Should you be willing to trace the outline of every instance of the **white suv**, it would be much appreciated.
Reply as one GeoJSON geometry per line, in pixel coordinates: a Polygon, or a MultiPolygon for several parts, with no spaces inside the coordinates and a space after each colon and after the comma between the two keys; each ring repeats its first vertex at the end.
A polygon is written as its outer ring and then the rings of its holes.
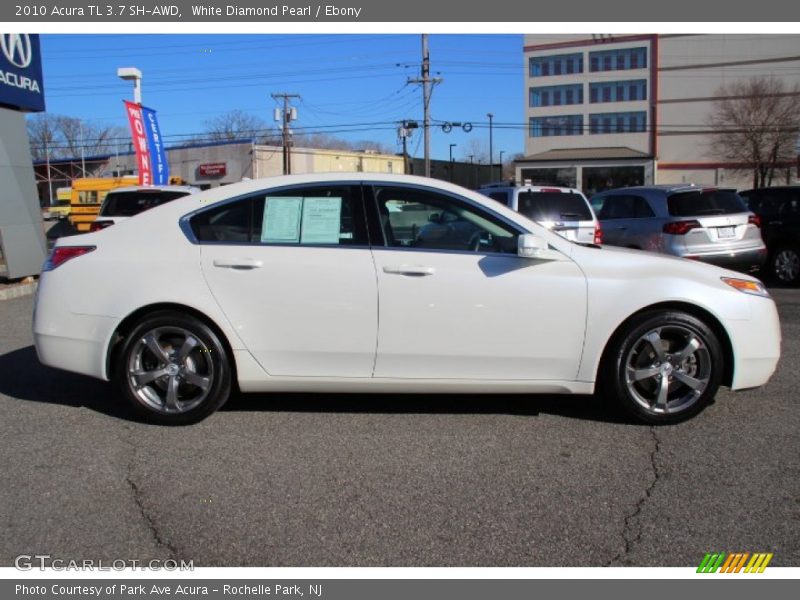
{"type": "Polygon", "coordinates": [[[599,222],[589,202],[580,190],[564,187],[529,185],[516,185],[505,183],[494,183],[481,186],[478,192],[503,204],[561,235],[567,239],[579,243],[602,244],[602,234],[599,222]]]}

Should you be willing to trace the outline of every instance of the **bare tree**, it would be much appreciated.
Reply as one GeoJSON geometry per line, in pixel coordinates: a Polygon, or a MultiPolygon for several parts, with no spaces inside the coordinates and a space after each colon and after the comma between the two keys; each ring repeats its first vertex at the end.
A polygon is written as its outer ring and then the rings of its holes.
{"type": "Polygon", "coordinates": [[[39,113],[28,117],[27,126],[30,142],[31,152],[33,160],[44,160],[48,155],[51,160],[76,157],[109,154],[120,144],[130,140],[130,134],[126,128],[117,126],[101,126],[77,118],[46,113],[39,113]]]}
{"type": "Polygon", "coordinates": [[[489,158],[488,145],[484,140],[472,137],[469,140],[463,149],[464,160],[470,160],[475,163],[481,163],[488,164],[489,158]]]}
{"type": "Polygon", "coordinates": [[[505,158],[502,164],[502,179],[507,180],[511,180],[515,178],[516,168],[515,161],[524,159],[524,153],[514,153],[510,158],[505,158]]]}
{"type": "Polygon", "coordinates": [[[789,87],[781,80],[770,77],[755,77],[721,86],[717,91],[708,123],[714,131],[711,144],[711,152],[720,159],[740,165],[738,170],[753,173],[753,187],[771,186],[776,169],[796,159],[798,138],[800,134],[800,83],[789,87]]]}
{"type": "Polygon", "coordinates": [[[361,152],[366,151],[387,154],[393,154],[392,148],[383,143],[370,140],[364,140],[350,141],[325,133],[306,133],[293,136],[294,146],[321,149],[361,152]]]}
{"type": "Polygon", "coordinates": [[[48,153],[52,159],[60,152],[59,144],[60,146],[57,122],[57,118],[46,113],[38,113],[31,116],[27,119],[27,127],[30,143],[31,153],[33,160],[46,160],[48,153]]]}
{"type": "Polygon", "coordinates": [[[257,116],[238,109],[234,109],[205,122],[206,131],[204,136],[206,140],[216,141],[255,140],[260,143],[267,139],[274,140],[277,133],[270,128],[264,120],[257,116]]]}

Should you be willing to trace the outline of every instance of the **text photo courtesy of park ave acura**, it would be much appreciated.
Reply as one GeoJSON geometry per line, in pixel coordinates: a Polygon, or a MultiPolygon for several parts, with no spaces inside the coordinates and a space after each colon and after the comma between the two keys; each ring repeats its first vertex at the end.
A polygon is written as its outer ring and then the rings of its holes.
{"type": "Polygon", "coordinates": [[[265,587],[240,591],[229,582],[188,581],[205,567],[678,567],[687,578],[768,577],[800,561],[800,462],[798,401],[800,348],[800,35],[647,33],[90,34],[0,33],[0,566],[21,579],[17,596],[223,595],[323,597],[318,580],[258,581],[265,587]],[[179,579],[162,583],[87,580],[128,574],[179,579]]]}

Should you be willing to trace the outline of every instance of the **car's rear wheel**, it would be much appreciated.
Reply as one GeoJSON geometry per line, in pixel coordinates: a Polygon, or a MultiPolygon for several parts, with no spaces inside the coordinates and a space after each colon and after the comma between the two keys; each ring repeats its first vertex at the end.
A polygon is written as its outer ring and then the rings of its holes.
{"type": "Polygon", "coordinates": [[[122,393],[140,414],[150,421],[165,424],[186,424],[199,421],[221,407],[230,395],[232,378],[229,358],[219,337],[208,325],[193,316],[173,311],[161,311],[145,317],[136,324],[125,338],[115,369],[115,379],[122,393]]]}
{"type": "Polygon", "coordinates": [[[617,402],[626,413],[641,421],[656,424],[676,423],[694,416],[710,403],[719,388],[724,366],[721,346],[714,332],[698,318],[684,312],[669,310],[656,310],[640,314],[633,318],[612,341],[602,367],[600,380],[603,393],[617,402]]]}
{"type": "Polygon", "coordinates": [[[772,255],[770,265],[773,276],[782,283],[789,285],[796,285],[800,284],[800,248],[793,246],[781,246],[772,255]]]}

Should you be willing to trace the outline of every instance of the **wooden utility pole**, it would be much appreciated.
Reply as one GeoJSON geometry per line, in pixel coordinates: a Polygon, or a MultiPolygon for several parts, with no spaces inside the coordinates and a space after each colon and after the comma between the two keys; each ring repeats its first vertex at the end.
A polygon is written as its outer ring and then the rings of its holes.
{"type": "Polygon", "coordinates": [[[283,103],[283,109],[276,108],[276,120],[282,121],[283,168],[283,174],[291,174],[291,133],[289,127],[289,123],[297,118],[296,113],[296,109],[290,106],[290,99],[295,98],[300,99],[299,94],[281,93],[274,93],[270,95],[276,100],[282,99],[283,103]]]}
{"type": "Polygon", "coordinates": [[[430,177],[431,173],[430,162],[430,103],[432,86],[442,82],[443,78],[430,78],[430,60],[428,44],[428,34],[422,34],[422,53],[421,78],[409,79],[407,83],[422,84],[423,98],[424,120],[423,124],[424,134],[424,173],[426,177],[430,177]]]}

